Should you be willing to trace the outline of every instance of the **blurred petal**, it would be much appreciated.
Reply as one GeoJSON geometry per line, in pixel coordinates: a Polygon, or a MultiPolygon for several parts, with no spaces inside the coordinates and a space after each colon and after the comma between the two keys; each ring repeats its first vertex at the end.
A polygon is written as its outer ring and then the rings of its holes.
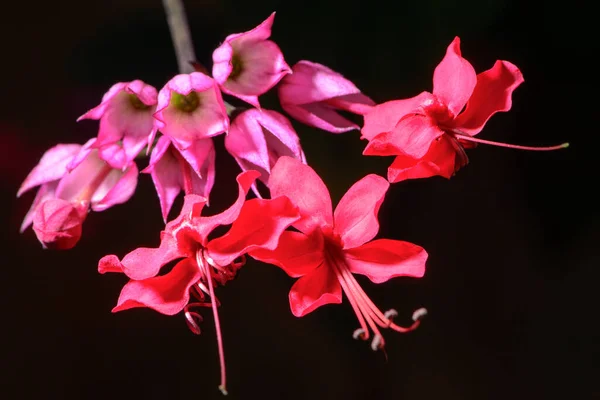
{"type": "Polygon", "coordinates": [[[371,174],[366,176],[357,182],[347,191],[338,204],[334,213],[335,231],[340,235],[345,249],[357,247],[372,239],[379,231],[378,214],[381,205],[388,188],[390,184],[383,178],[375,174],[371,174]]]}
{"type": "Polygon", "coordinates": [[[59,144],[46,151],[36,166],[28,175],[20,187],[17,195],[18,197],[32,188],[43,184],[61,179],[67,172],[67,166],[83,146],[76,144],[59,144]]]}

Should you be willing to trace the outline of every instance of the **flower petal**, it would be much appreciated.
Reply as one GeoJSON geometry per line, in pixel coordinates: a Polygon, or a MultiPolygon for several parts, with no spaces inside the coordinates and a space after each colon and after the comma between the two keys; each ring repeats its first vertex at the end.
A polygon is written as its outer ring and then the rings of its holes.
{"type": "Polygon", "coordinates": [[[472,94],[477,81],[475,70],[469,62],[461,56],[459,36],[455,38],[448,48],[444,58],[436,68],[434,72],[433,83],[433,94],[449,107],[447,108],[456,116],[460,113],[472,94]]]}
{"type": "Polygon", "coordinates": [[[287,196],[299,209],[302,218],[293,224],[294,227],[307,234],[319,227],[333,227],[332,207],[329,192],[325,184],[313,169],[300,161],[290,157],[283,156],[278,161],[272,170],[271,176],[269,180],[269,186],[272,197],[287,196]]]}
{"type": "Polygon", "coordinates": [[[427,92],[423,92],[412,98],[386,102],[373,107],[371,111],[364,115],[364,125],[361,131],[362,138],[370,140],[381,133],[391,131],[397,125],[399,121],[407,115],[412,113],[419,112],[421,106],[429,101],[433,98],[432,94],[427,92]]]}
{"type": "Polygon", "coordinates": [[[477,75],[477,84],[467,104],[465,111],[458,116],[454,122],[454,125],[463,132],[467,134],[474,135],[480,132],[489,118],[497,112],[501,112],[510,110],[512,103],[512,93],[524,80],[521,72],[516,66],[506,61],[498,60],[492,68],[477,75]]]}
{"type": "Polygon", "coordinates": [[[300,232],[286,231],[281,234],[278,245],[274,250],[262,249],[250,250],[249,255],[257,260],[275,265],[281,268],[291,277],[299,277],[307,274],[323,263],[324,259],[323,250],[323,237],[318,230],[308,236],[300,232]]]}
{"type": "Polygon", "coordinates": [[[134,193],[137,185],[138,174],[138,170],[135,162],[131,162],[125,171],[112,170],[108,175],[96,189],[91,199],[91,206],[94,211],[103,211],[117,204],[121,204],[129,200],[134,193]]]}
{"type": "Polygon", "coordinates": [[[111,312],[116,312],[139,307],[147,307],[167,315],[174,315],[183,309],[188,302],[190,297],[189,290],[200,278],[200,270],[192,259],[185,259],[176,264],[170,272],[165,275],[142,280],[132,280],[124,286],[119,297],[117,306],[111,312]]]}
{"type": "Polygon", "coordinates": [[[427,153],[431,145],[436,139],[444,134],[433,119],[421,114],[414,114],[402,119],[392,131],[379,134],[370,140],[363,153],[365,155],[378,155],[382,156],[397,155],[406,155],[415,158],[421,158],[427,153]]]}
{"type": "Polygon", "coordinates": [[[276,248],[280,237],[287,227],[300,218],[297,208],[293,205],[287,197],[279,197],[271,200],[255,199],[247,201],[242,208],[237,219],[233,223],[229,231],[224,235],[209,242],[207,246],[210,256],[220,265],[224,266],[228,265],[238,257],[254,249],[265,249],[272,250],[276,248]]]}
{"type": "Polygon", "coordinates": [[[123,266],[122,264],[116,255],[106,255],[99,260],[98,265],[98,273],[103,274],[109,272],[119,273],[123,273],[123,266]]]}
{"type": "Polygon", "coordinates": [[[127,254],[121,261],[122,269],[125,274],[132,279],[139,280],[146,279],[157,275],[162,267],[171,261],[186,256],[179,249],[176,241],[170,234],[162,234],[161,241],[159,248],[138,248],[127,254]]]}
{"type": "Polygon", "coordinates": [[[366,176],[354,184],[344,195],[335,209],[334,216],[335,231],[340,235],[345,249],[357,247],[372,239],[379,231],[378,214],[379,210],[389,186],[387,180],[375,174],[371,174],[366,176]]]}
{"type": "Polygon", "coordinates": [[[180,161],[175,157],[170,149],[171,143],[170,139],[165,136],[161,136],[151,153],[149,166],[141,172],[150,173],[159,199],[162,217],[164,222],[167,222],[168,215],[176,197],[180,193],[182,186],[182,175],[180,161]]]}
{"type": "Polygon", "coordinates": [[[21,196],[25,192],[32,188],[43,184],[61,179],[67,172],[67,166],[83,146],[76,144],[59,144],[46,151],[36,166],[28,175],[18,190],[17,197],[21,196]]]}
{"type": "Polygon", "coordinates": [[[234,222],[238,217],[245,202],[248,191],[260,174],[256,171],[247,171],[247,172],[240,173],[236,179],[238,183],[238,198],[228,209],[219,214],[207,217],[202,217],[194,219],[193,223],[195,228],[204,241],[205,241],[208,236],[217,226],[224,225],[228,225],[234,222]]]}
{"type": "Polygon", "coordinates": [[[302,105],[282,104],[282,108],[291,116],[295,119],[307,125],[311,126],[333,133],[342,133],[360,129],[358,125],[342,116],[334,109],[322,103],[311,103],[302,105]]]}
{"type": "Polygon", "coordinates": [[[321,306],[327,304],[338,304],[342,302],[342,293],[340,283],[329,265],[325,262],[309,274],[304,276],[294,283],[290,291],[289,296],[290,305],[292,313],[297,317],[301,317],[306,315],[321,306]]]}
{"type": "Polygon", "coordinates": [[[44,201],[55,197],[55,190],[58,182],[54,181],[54,182],[47,183],[40,186],[32,204],[30,208],[24,218],[20,228],[20,233],[23,233],[31,224],[33,220],[37,207],[44,201]]]}
{"type": "Polygon", "coordinates": [[[428,255],[426,251],[421,247],[411,243],[402,241],[386,239],[380,239],[365,244],[357,248],[351,249],[345,251],[346,261],[351,272],[365,275],[375,283],[381,283],[398,276],[408,276],[418,278],[423,277],[425,270],[425,265],[428,255]]]}
{"type": "Polygon", "coordinates": [[[423,157],[419,159],[401,155],[396,157],[394,161],[389,167],[387,176],[389,182],[394,183],[409,179],[427,178],[438,175],[448,179],[456,172],[456,151],[452,146],[449,139],[443,136],[439,140],[433,142],[428,153],[423,157]]]}

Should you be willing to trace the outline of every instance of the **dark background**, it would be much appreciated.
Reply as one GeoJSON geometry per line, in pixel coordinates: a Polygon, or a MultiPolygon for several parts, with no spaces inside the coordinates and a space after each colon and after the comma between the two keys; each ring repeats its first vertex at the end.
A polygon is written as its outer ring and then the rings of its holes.
{"type": "MultiPolygon", "coordinates": [[[[332,399],[398,398],[409,399],[458,399],[599,398],[599,330],[597,325],[598,229],[595,164],[598,126],[590,123],[597,103],[591,12],[575,3],[539,6],[522,1],[473,1],[371,2],[359,1],[249,2],[185,1],[199,61],[209,66],[212,52],[227,34],[249,30],[277,10],[273,36],[291,66],[301,58],[320,62],[342,73],[378,102],[413,96],[431,88],[432,73],[454,36],[461,36],[463,54],[479,72],[491,67],[496,59],[510,60],[522,70],[526,82],[514,92],[512,111],[494,116],[479,137],[513,143],[544,146],[570,141],[571,148],[553,153],[535,153],[481,146],[469,152],[471,163],[449,181],[439,178],[393,184],[380,213],[381,236],[410,241],[424,246],[430,254],[426,276],[421,280],[397,279],[377,286],[359,277],[360,283],[382,309],[396,308],[405,323],[415,307],[426,306],[431,313],[416,332],[404,335],[386,331],[388,360],[350,336],[358,324],[348,303],[324,307],[300,320],[290,315],[287,294],[293,281],[278,269],[251,261],[228,286],[218,289],[231,398],[332,399]]],[[[219,398],[219,373],[213,319],[207,311],[201,337],[189,332],[181,315],[167,317],[143,308],[111,315],[125,277],[116,275],[102,276],[96,272],[97,259],[106,254],[124,255],[135,247],[156,245],[162,224],[157,198],[148,176],[141,176],[137,194],[126,204],[87,217],[81,242],[70,252],[43,251],[31,229],[21,236],[17,229],[35,194],[15,198],[16,189],[46,149],[58,143],[82,143],[97,133],[97,122],[74,122],[79,115],[97,104],[112,83],[139,78],[159,88],[176,72],[176,62],[160,0],[12,2],[3,6],[0,121],[3,227],[2,394],[2,398],[127,399],[219,398]]],[[[295,123],[309,161],[330,187],[334,203],[357,180],[371,171],[384,175],[390,159],[360,156],[364,145],[356,131],[336,136],[295,123]]],[[[225,208],[234,199],[237,168],[218,138],[217,184],[213,192],[211,213],[225,208]]],[[[274,93],[260,99],[265,107],[279,109],[274,93]]]]}

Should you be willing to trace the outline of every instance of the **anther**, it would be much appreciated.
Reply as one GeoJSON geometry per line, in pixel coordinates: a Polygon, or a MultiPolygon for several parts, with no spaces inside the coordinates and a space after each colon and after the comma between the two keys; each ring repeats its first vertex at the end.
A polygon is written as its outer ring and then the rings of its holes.
{"type": "Polygon", "coordinates": [[[361,328],[357,329],[353,332],[353,337],[355,340],[362,339],[360,340],[365,340],[365,330],[361,328]]]}
{"type": "Polygon", "coordinates": [[[228,391],[226,389],[222,384],[221,386],[220,384],[219,389],[224,396],[228,395],[228,391]]]}
{"type": "Polygon", "coordinates": [[[416,322],[424,318],[428,313],[427,309],[423,308],[420,308],[415,311],[414,312],[412,316],[412,320],[416,322]]]}
{"type": "Polygon", "coordinates": [[[186,323],[188,327],[194,334],[199,335],[201,334],[201,330],[199,324],[199,323],[203,322],[203,320],[202,316],[195,312],[191,312],[187,310],[187,306],[186,309],[184,313],[184,315],[186,319],[186,323]]]}
{"type": "Polygon", "coordinates": [[[380,335],[375,335],[372,340],[371,345],[371,347],[373,351],[377,351],[383,348],[384,346],[383,337],[380,335]]]}
{"type": "Polygon", "coordinates": [[[389,309],[384,313],[384,317],[390,320],[394,320],[393,319],[398,316],[398,312],[394,309],[389,309]]]}

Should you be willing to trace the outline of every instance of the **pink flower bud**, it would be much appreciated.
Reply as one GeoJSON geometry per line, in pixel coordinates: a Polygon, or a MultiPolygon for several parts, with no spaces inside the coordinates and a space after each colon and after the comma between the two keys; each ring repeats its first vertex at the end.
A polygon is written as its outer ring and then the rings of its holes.
{"type": "Polygon", "coordinates": [[[74,247],[81,237],[82,231],[82,224],[87,215],[87,209],[88,207],[86,203],[75,204],[62,199],[52,198],[43,202],[36,210],[33,219],[33,229],[37,237],[45,248],[68,249],[74,247]]]}

